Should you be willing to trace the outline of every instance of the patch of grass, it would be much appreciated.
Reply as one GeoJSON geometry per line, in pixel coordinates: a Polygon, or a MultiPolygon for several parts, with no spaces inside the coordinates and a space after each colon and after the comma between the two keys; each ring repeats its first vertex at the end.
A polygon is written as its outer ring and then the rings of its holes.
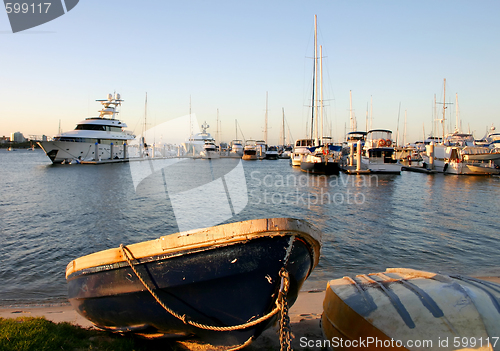
{"type": "Polygon", "coordinates": [[[65,322],[56,324],[43,318],[25,317],[20,317],[15,319],[6,319],[0,318],[0,350],[7,351],[53,351],[57,350],[80,351],[88,350],[113,351],[134,351],[146,350],[141,346],[136,344],[136,339],[129,336],[122,336],[96,330],[83,328],[65,322]]]}

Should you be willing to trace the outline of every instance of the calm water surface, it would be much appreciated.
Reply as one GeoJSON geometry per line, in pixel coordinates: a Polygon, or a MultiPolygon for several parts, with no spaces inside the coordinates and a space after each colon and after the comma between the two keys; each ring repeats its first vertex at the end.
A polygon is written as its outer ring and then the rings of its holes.
{"type": "MultiPolygon", "coordinates": [[[[247,206],[225,222],[274,217],[293,217],[307,220],[324,232],[321,261],[303,288],[324,288],[329,279],[350,275],[382,271],[389,267],[401,267],[473,275],[500,274],[500,221],[498,217],[500,205],[500,178],[421,174],[404,172],[400,175],[360,176],[349,175],[329,176],[309,176],[290,166],[288,160],[242,162],[247,188],[247,206]]],[[[70,261],[83,255],[113,247],[157,238],[178,230],[169,194],[207,183],[230,171],[238,162],[233,160],[186,160],[152,173],[135,188],[129,164],[95,165],[53,165],[41,150],[8,152],[0,149],[0,306],[66,302],[65,268],[70,261]]],[[[208,197],[184,215],[192,215],[198,211],[219,211],[215,199],[208,197]]]]}

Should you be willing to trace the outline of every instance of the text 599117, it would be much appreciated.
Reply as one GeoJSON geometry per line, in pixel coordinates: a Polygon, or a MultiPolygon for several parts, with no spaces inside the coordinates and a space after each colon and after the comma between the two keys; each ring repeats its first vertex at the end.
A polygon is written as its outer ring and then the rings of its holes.
{"type": "Polygon", "coordinates": [[[45,3],[40,3],[36,5],[33,3],[30,4],[26,3],[5,3],[5,7],[8,14],[13,13],[25,13],[23,14],[30,13],[48,13],[49,7],[50,9],[51,3],[49,2],[45,3]]]}

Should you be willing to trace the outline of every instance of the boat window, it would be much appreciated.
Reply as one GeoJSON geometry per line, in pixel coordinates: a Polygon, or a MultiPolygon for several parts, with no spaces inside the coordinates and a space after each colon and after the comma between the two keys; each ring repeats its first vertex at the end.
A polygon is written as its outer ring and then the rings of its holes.
{"type": "Polygon", "coordinates": [[[75,129],[76,130],[94,130],[105,131],[107,126],[101,125],[83,124],[79,124],[75,129]]]}
{"type": "Polygon", "coordinates": [[[96,139],[91,138],[87,138],[69,137],[55,137],[54,140],[55,141],[75,142],[80,142],[95,143],[96,141],[96,139]]]}

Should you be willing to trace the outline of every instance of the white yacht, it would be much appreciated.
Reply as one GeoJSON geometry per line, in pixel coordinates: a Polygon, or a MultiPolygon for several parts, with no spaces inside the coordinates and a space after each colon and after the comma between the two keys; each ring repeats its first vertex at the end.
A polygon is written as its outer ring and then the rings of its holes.
{"type": "Polygon", "coordinates": [[[247,140],[244,148],[243,153],[242,159],[245,160],[256,160],[258,159],[257,150],[257,145],[255,140],[251,139],[247,140]]]}
{"type": "Polygon", "coordinates": [[[214,141],[212,140],[206,140],[205,143],[203,150],[200,153],[201,158],[210,159],[220,158],[220,154],[214,141]]]}
{"type": "Polygon", "coordinates": [[[274,160],[278,159],[279,155],[278,148],[275,146],[269,146],[265,154],[265,158],[274,160]]]}
{"type": "Polygon", "coordinates": [[[242,140],[238,139],[236,139],[232,141],[230,147],[229,155],[233,157],[239,157],[243,156],[243,149],[244,149],[242,140]]]}
{"type": "Polygon", "coordinates": [[[314,143],[314,139],[297,139],[291,155],[290,160],[292,166],[300,166],[303,157],[308,151],[308,147],[312,147],[314,143]]]}
{"type": "Polygon", "coordinates": [[[202,132],[191,135],[188,141],[182,144],[186,155],[194,157],[199,157],[204,150],[206,142],[213,142],[215,145],[215,140],[207,130],[209,126],[205,121],[202,127],[202,132]]]}
{"type": "Polygon", "coordinates": [[[373,173],[395,173],[399,174],[401,171],[401,165],[395,157],[395,153],[394,144],[392,140],[392,131],[384,129],[375,129],[367,132],[364,148],[364,154],[361,159],[362,164],[373,173]]]}
{"type": "Polygon", "coordinates": [[[117,109],[121,104],[120,94],[108,94],[107,100],[95,100],[103,104],[99,117],[90,117],[78,123],[74,130],[56,135],[51,141],[41,141],[37,143],[45,152],[54,164],[59,163],[69,163],[74,160],[91,160],[96,161],[110,159],[126,159],[127,155],[126,146],[128,141],[134,140],[135,136],[130,132],[123,130],[128,126],[116,118],[117,109]]]}
{"type": "Polygon", "coordinates": [[[476,145],[472,134],[456,132],[444,136],[444,143],[426,146],[426,152],[423,156],[424,163],[439,172],[453,174],[487,175],[500,173],[500,152],[496,149],[486,146],[476,145]]]}

